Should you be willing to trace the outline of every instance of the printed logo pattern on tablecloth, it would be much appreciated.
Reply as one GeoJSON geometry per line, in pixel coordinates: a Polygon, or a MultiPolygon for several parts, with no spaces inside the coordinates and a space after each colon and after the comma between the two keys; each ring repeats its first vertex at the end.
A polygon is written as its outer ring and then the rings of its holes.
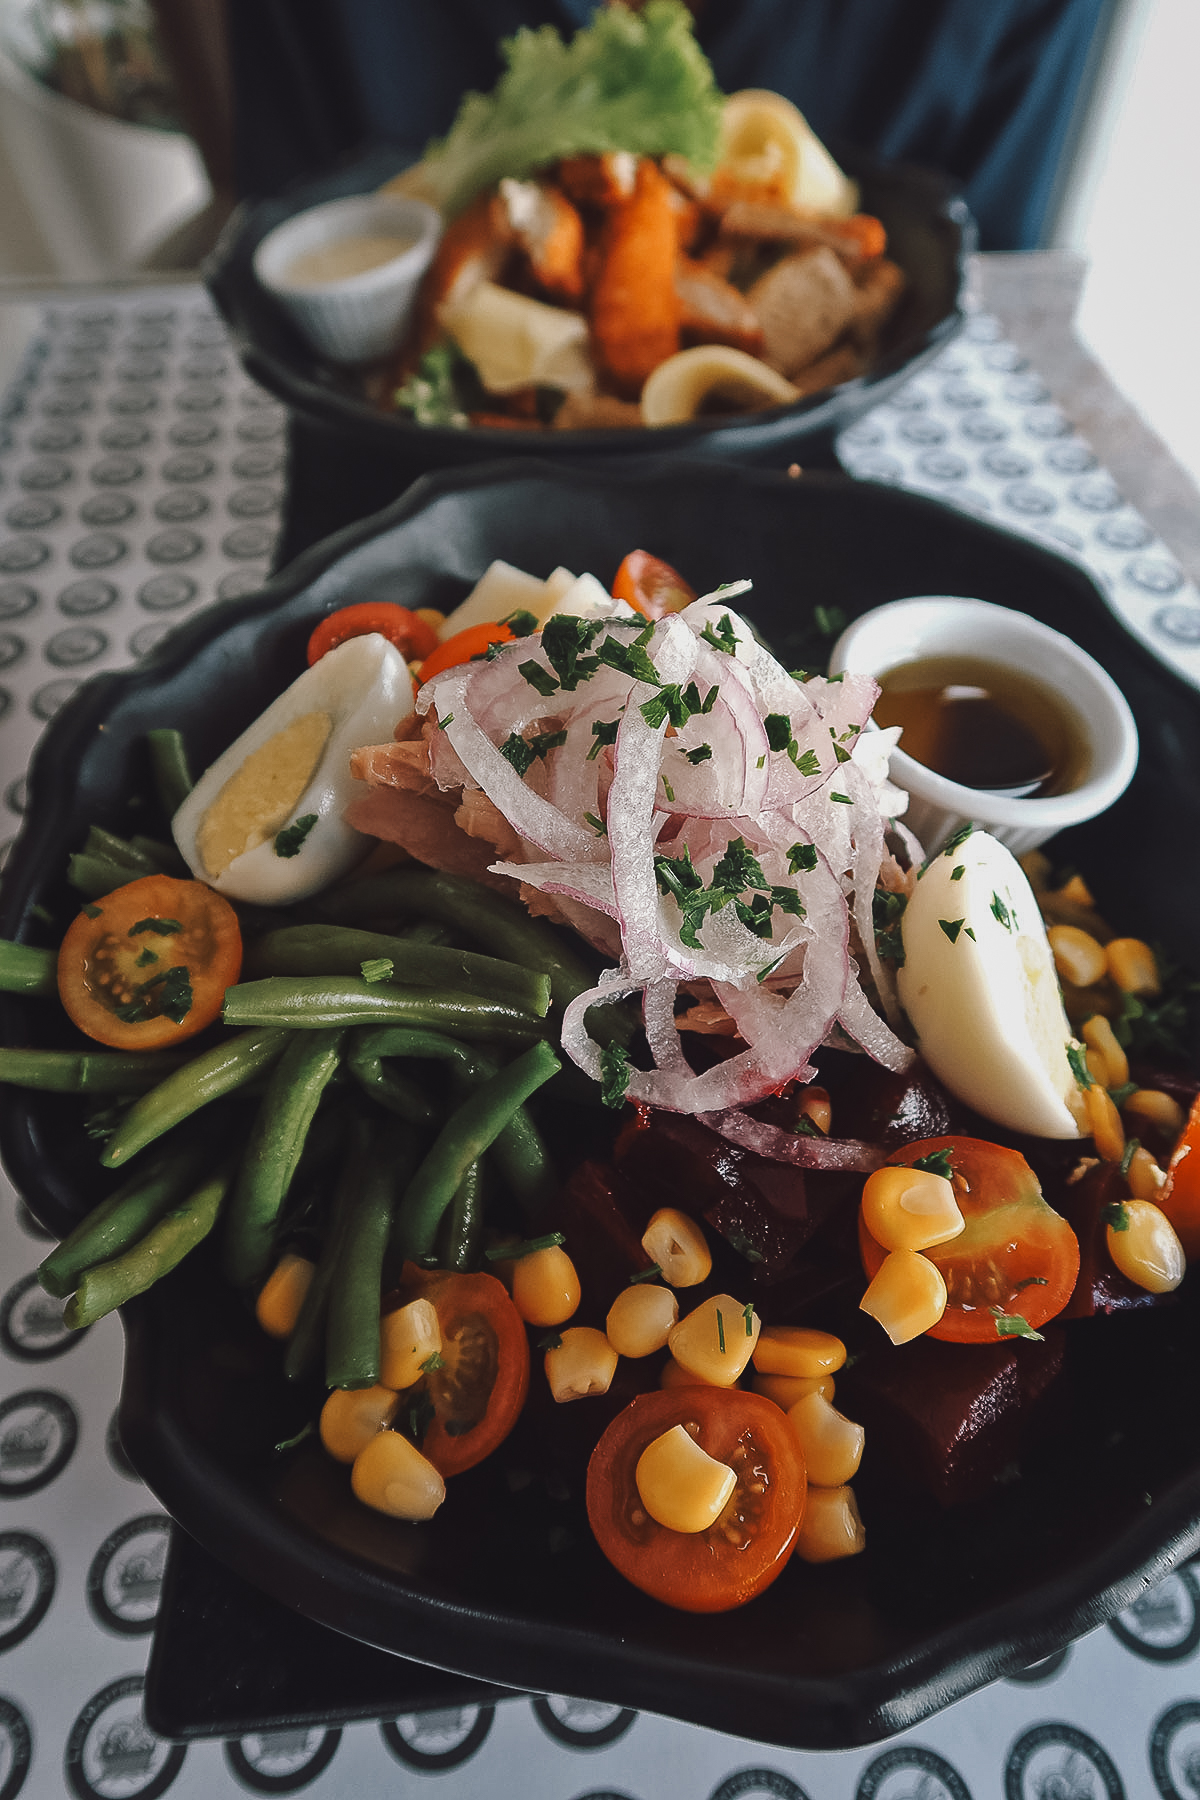
{"type": "Polygon", "coordinates": [[[476,1754],[492,1729],[495,1713],[495,1706],[442,1709],[407,1715],[383,1723],[380,1728],[385,1743],[393,1755],[408,1767],[428,1773],[448,1771],[467,1761],[476,1754]]]}
{"type": "Polygon", "coordinates": [[[239,1783],[257,1794],[293,1794],[313,1783],[333,1759],[342,1737],[339,1729],[297,1728],[248,1735],[225,1745],[225,1755],[229,1766],[239,1783]]]}

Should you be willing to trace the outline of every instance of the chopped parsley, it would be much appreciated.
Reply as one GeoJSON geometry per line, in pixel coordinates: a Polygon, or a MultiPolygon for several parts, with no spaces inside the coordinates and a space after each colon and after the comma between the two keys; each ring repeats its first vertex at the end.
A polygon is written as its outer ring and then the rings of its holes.
{"type": "Polygon", "coordinates": [[[562,1347],[563,1339],[558,1332],[552,1331],[537,1340],[537,1348],[546,1352],[557,1349],[562,1347]]]}
{"type": "Polygon", "coordinates": [[[816,752],[810,749],[801,753],[792,731],[791,721],[787,714],[771,714],[766,716],[764,723],[769,746],[772,752],[785,752],[803,777],[812,777],[820,772],[820,762],[816,752]]]}
{"type": "Polygon", "coordinates": [[[948,1180],[953,1179],[952,1153],[948,1148],[929,1154],[914,1161],[912,1168],[938,1175],[948,1180]]]}
{"type": "Polygon", "coordinates": [[[563,1233],[557,1231],[539,1237],[514,1243],[502,1244],[486,1250],[484,1254],[487,1261],[508,1260],[518,1260],[543,1250],[560,1247],[566,1242],[563,1233]]]}
{"type": "Polygon", "coordinates": [[[614,744],[619,730],[620,718],[609,721],[594,721],[591,728],[595,740],[588,754],[588,760],[594,759],[602,747],[614,744]]]}
{"type": "Polygon", "coordinates": [[[554,614],[546,621],[541,635],[542,649],[564,691],[574,691],[581,681],[596,673],[600,665],[598,656],[586,654],[604,627],[604,621],[588,621],[568,615],[554,614]]]}
{"type": "Polygon", "coordinates": [[[806,912],[798,894],[792,888],[769,883],[757,859],[740,837],[730,841],[714,867],[711,883],[706,887],[685,846],[682,857],[655,856],[654,863],[656,882],[662,894],[674,899],[683,915],[679,933],[682,943],[693,949],[703,948],[697,934],[707,916],[732,903],[739,920],[758,937],[768,940],[772,934],[772,915],[775,908],[802,919],[806,912]],[[749,890],[752,897],[747,901],[740,897],[749,890]]]}
{"type": "Polygon", "coordinates": [[[686,761],[695,766],[711,759],[713,753],[711,745],[706,742],[691,751],[684,753],[686,761]]]}
{"type": "Polygon", "coordinates": [[[1011,932],[1014,925],[1014,920],[1005,902],[997,892],[993,892],[990,904],[990,911],[1004,929],[1011,932]]]}
{"type": "Polygon", "coordinates": [[[610,635],[598,647],[595,658],[589,660],[615,669],[631,678],[645,681],[656,686],[662,686],[656,669],[645,648],[654,629],[653,622],[649,622],[632,643],[627,644],[610,635]]]}
{"type": "Polygon", "coordinates": [[[559,683],[556,677],[536,661],[531,660],[518,664],[518,671],[530,685],[534,687],[543,697],[548,697],[558,691],[559,683]]]}
{"type": "Polygon", "coordinates": [[[82,908],[84,915],[91,920],[93,920],[102,916],[102,909],[94,904],[86,903],[82,908]]]}
{"type": "Polygon", "coordinates": [[[529,741],[514,731],[500,747],[500,752],[520,776],[524,776],[536,760],[544,759],[549,750],[560,746],[566,742],[567,732],[564,728],[560,731],[535,734],[529,741]]]}
{"type": "Polygon", "coordinates": [[[718,1333],[719,1349],[721,1355],[726,1355],[726,1345],[723,1316],[719,1307],[716,1311],[716,1320],[718,1333]]]}
{"type": "Polygon", "coordinates": [[[1110,1229],[1117,1232],[1127,1232],[1130,1228],[1130,1220],[1127,1208],[1124,1202],[1114,1202],[1108,1204],[1101,1209],[1101,1217],[1104,1224],[1110,1229]]]}
{"type": "Polygon", "coordinates": [[[818,853],[814,845],[797,842],[787,850],[789,873],[810,872],[817,867],[818,853]]]}
{"type": "Polygon", "coordinates": [[[426,1374],[435,1372],[445,1367],[445,1362],[439,1351],[434,1351],[419,1365],[420,1372],[426,1374]]]}
{"type": "Polygon", "coordinates": [[[958,828],[947,840],[938,854],[950,856],[975,832],[975,826],[973,822],[969,822],[958,828]]]}
{"type": "MultiPolygon", "coordinates": [[[[306,838],[317,822],[317,813],[302,816],[277,834],[274,841],[275,852],[279,857],[290,858],[299,854],[306,838]]],[[[449,723],[448,718],[442,725],[449,723]]]]}
{"type": "Polygon", "coordinates": [[[955,920],[938,919],[938,925],[952,944],[956,942],[965,923],[965,918],[959,918],[955,920]]]}
{"type": "Polygon", "coordinates": [[[625,1102],[633,1070],[633,1066],[624,1048],[618,1044],[608,1044],[601,1049],[601,1098],[604,1105],[619,1110],[625,1102]]]}
{"type": "Polygon", "coordinates": [[[838,792],[830,791],[829,798],[831,801],[847,805],[852,804],[851,796],[838,792]]]}
{"type": "Polygon", "coordinates": [[[591,826],[596,833],[601,836],[607,836],[607,829],[604,821],[595,814],[589,812],[584,814],[584,819],[587,824],[591,826]]]}
{"type": "Polygon", "coordinates": [[[176,1024],[181,1024],[193,1005],[193,993],[189,972],[185,965],[174,965],[140,984],[130,1001],[114,1009],[116,1017],[126,1024],[137,1024],[164,1015],[176,1024]]]}
{"type": "Polygon", "coordinates": [[[535,615],[527,609],[516,609],[499,622],[508,627],[513,637],[518,639],[530,636],[538,630],[538,622],[535,615]]]}
{"type": "Polygon", "coordinates": [[[1072,1042],[1067,1045],[1066,1053],[1068,1062],[1078,1085],[1085,1090],[1093,1086],[1095,1082],[1087,1065],[1085,1049],[1077,1043],[1072,1042]]]}
{"type": "Polygon", "coordinates": [[[362,979],[369,984],[390,980],[394,973],[394,960],[388,957],[362,960],[360,970],[362,979]]]}
{"type": "Polygon", "coordinates": [[[158,962],[159,958],[158,954],[147,947],[140,953],[135,962],[135,967],[144,967],[149,966],[158,962]]]}
{"type": "Polygon", "coordinates": [[[719,651],[732,655],[736,652],[738,639],[729,614],[722,615],[715,627],[708,622],[700,634],[700,639],[719,651]]]}
{"type": "Polygon", "coordinates": [[[132,936],[147,932],[151,932],[161,936],[180,934],[183,929],[181,922],[177,920],[164,918],[147,918],[137,922],[129,928],[128,935],[132,936]]]}
{"type": "Polygon", "coordinates": [[[748,1302],[743,1310],[743,1314],[745,1326],[745,1333],[748,1337],[753,1335],[754,1306],[752,1302],[748,1302]]]}
{"type": "Polygon", "coordinates": [[[1131,1137],[1126,1142],[1120,1163],[1120,1171],[1123,1177],[1127,1177],[1135,1154],[1140,1147],[1140,1142],[1138,1138],[1131,1137]]]}
{"type": "Polygon", "coordinates": [[[662,1275],[661,1265],[654,1263],[648,1267],[635,1272],[629,1278],[629,1285],[633,1285],[656,1279],[662,1275]]]}
{"type": "Polygon", "coordinates": [[[951,871],[950,880],[957,881],[961,879],[965,873],[965,865],[959,864],[951,871]]]}
{"type": "Polygon", "coordinates": [[[877,888],[873,896],[873,920],[877,952],[881,959],[899,967],[904,966],[905,956],[902,935],[902,917],[907,904],[907,896],[877,888]]]}
{"type": "Polygon", "coordinates": [[[1016,1337],[1040,1342],[1044,1340],[1042,1334],[1033,1328],[1021,1314],[1006,1314],[1001,1306],[995,1305],[989,1308],[995,1320],[996,1336],[1001,1339],[1016,1337]]]}

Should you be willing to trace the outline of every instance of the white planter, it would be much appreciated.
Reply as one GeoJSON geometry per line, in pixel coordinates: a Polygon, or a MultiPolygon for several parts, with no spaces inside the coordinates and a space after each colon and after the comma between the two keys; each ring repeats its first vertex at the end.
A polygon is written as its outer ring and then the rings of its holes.
{"type": "Polygon", "coordinates": [[[62,277],[79,281],[107,278],[132,268],[164,235],[207,204],[211,193],[199,154],[188,138],[108,118],[45,88],[0,51],[0,149],[62,277]]]}

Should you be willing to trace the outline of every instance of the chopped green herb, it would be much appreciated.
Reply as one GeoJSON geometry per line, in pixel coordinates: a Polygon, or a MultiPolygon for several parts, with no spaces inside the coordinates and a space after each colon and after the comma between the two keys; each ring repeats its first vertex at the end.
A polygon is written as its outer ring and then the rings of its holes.
{"type": "Polygon", "coordinates": [[[948,1180],[952,1179],[954,1174],[951,1150],[944,1149],[915,1160],[911,1166],[916,1169],[936,1174],[948,1180]]]}
{"type": "Polygon", "coordinates": [[[1009,910],[1004,901],[998,893],[993,892],[990,904],[990,911],[1004,929],[1011,931],[1013,927],[1013,922],[1010,915],[1009,910]]]}
{"type": "Polygon", "coordinates": [[[1120,1172],[1123,1177],[1128,1176],[1134,1154],[1140,1147],[1140,1139],[1131,1136],[1126,1142],[1120,1163],[1120,1172]]]}
{"type": "Polygon", "coordinates": [[[792,731],[790,718],[785,714],[771,714],[766,716],[764,724],[769,745],[773,752],[786,751],[792,740],[792,731]]]}
{"type": "Polygon", "coordinates": [[[366,983],[373,984],[390,980],[394,973],[394,960],[386,957],[363,960],[360,966],[361,977],[366,983]]]}
{"type": "Polygon", "coordinates": [[[756,769],[761,770],[765,765],[766,759],[766,755],[761,755],[757,760],[756,765],[756,769]]]}
{"type": "Polygon", "coordinates": [[[953,920],[939,919],[937,923],[951,943],[956,942],[965,922],[963,918],[953,920]]]}
{"type": "Polygon", "coordinates": [[[584,814],[584,819],[598,835],[607,836],[607,829],[605,823],[595,814],[589,812],[584,814]]]}
{"type": "Polygon", "coordinates": [[[145,967],[158,962],[159,958],[158,954],[146,947],[136,959],[135,967],[145,967]]]}
{"type": "Polygon", "coordinates": [[[877,952],[882,959],[903,968],[905,957],[902,932],[902,921],[907,902],[906,895],[877,889],[873,896],[873,919],[877,952]]]}
{"type": "Polygon", "coordinates": [[[469,418],[460,401],[457,376],[466,360],[454,345],[443,343],[428,351],[421,359],[416,369],[394,393],[394,404],[397,410],[409,413],[418,425],[467,428],[469,418]]]}
{"type": "Polygon", "coordinates": [[[610,721],[594,721],[591,728],[595,740],[588,754],[588,760],[594,759],[602,747],[614,744],[619,730],[620,722],[619,717],[610,721]]]}
{"type": "Polygon", "coordinates": [[[518,665],[518,671],[530,685],[546,698],[558,691],[559,683],[555,676],[534,660],[529,660],[518,665]]]}
{"type": "Polygon", "coordinates": [[[435,723],[438,729],[444,731],[453,722],[454,716],[452,712],[447,714],[444,718],[439,718],[435,713],[435,723]]]}
{"type": "Polygon", "coordinates": [[[1086,1053],[1083,1047],[1077,1043],[1072,1042],[1067,1045],[1067,1059],[1077,1083],[1082,1088],[1086,1090],[1094,1085],[1094,1081],[1086,1062],[1086,1053]]]}
{"type": "Polygon", "coordinates": [[[548,1352],[562,1347],[563,1339],[558,1332],[550,1331],[537,1340],[536,1348],[548,1352]]]}
{"type": "Polygon", "coordinates": [[[603,1046],[601,1053],[602,1104],[618,1110],[624,1105],[633,1071],[633,1067],[627,1053],[621,1045],[614,1043],[603,1046]]]}
{"type": "Polygon", "coordinates": [[[661,686],[659,675],[645,649],[653,630],[652,621],[631,644],[624,644],[610,634],[597,648],[595,661],[610,667],[634,679],[642,680],[656,686],[661,686]]]}
{"type": "Polygon", "coordinates": [[[814,845],[797,842],[788,848],[788,873],[810,872],[816,868],[818,861],[818,853],[814,845]]]}
{"type": "Polygon", "coordinates": [[[526,609],[516,609],[499,622],[508,627],[514,638],[526,638],[538,630],[538,622],[536,616],[526,609]]]}
{"type": "Polygon", "coordinates": [[[654,1263],[648,1267],[632,1274],[629,1278],[629,1285],[633,1285],[656,1279],[662,1275],[661,1265],[654,1263]]]}
{"type": "Polygon", "coordinates": [[[745,1334],[749,1337],[753,1335],[754,1306],[752,1302],[748,1302],[743,1310],[743,1314],[745,1326],[745,1334]]]}
{"type": "Polygon", "coordinates": [[[757,972],[756,981],[760,984],[764,983],[775,971],[785,959],[787,953],[785,951],[757,972]]]}
{"type": "Polygon", "coordinates": [[[318,1427],[310,1420],[296,1433],[291,1437],[276,1443],[273,1447],[275,1454],[282,1454],[294,1448],[316,1433],[318,1427]]]}
{"type": "Polygon", "coordinates": [[[710,621],[699,634],[701,639],[715,649],[731,655],[735,653],[739,641],[728,613],[722,615],[715,628],[710,621]]]}
{"type": "Polygon", "coordinates": [[[1034,1329],[1021,1314],[1007,1314],[998,1304],[989,1308],[995,1320],[997,1337],[1001,1339],[1015,1337],[1038,1341],[1044,1341],[1042,1334],[1034,1329]]]}
{"type": "Polygon", "coordinates": [[[1014,1287],[1014,1293],[1019,1293],[1032,1286],[1048,1286],[1048,1279],[1037,1275],[1031,1275],[1017,1282],[1014,1287]]]}
{"type": "Polygon", "coordinates": [[[950,857],[973,833],[976,828],[973,822],[967,822],[956,830],[945,842],[938,854],[950,857]]]}
{"type": "Polygon", "coordinates": [[[965,865],[959,863],[952,871],[950,877],[951,881],[957,881],[961,879],[965,873],[965,865]]]}
{"type": "Polygon", "coordinates": [[[1107,1091],[1114,1104],[1119,1108],[1123,1106],[1133,1093],[1137,1091],[1138,1084],[1131,1080],[1119,1086],[1110,1087],[1107,1091]]]}
{"type": "Polygon", "coordinates": [[[526,1240],[513,1244],[502,1244],[486,1250],[484,1254],[487,1261],[508,1260],[518,1260],[543,1250],[559,1247],[566,1241],[562,1232],[554,1232],[532,1239],[526,1240]]]}
{"type": "Polygon", "coordinates": [[[102,916],[102,909],[94,904],[86,903],[81,910],[87,918],[93,920],[102,916]]]}
{"type": "Polygon", "coordinates": [[[665,795],[668,803],[674,804],[675,799],[675,794],[671,785],[664,774],[662,778],[665,795]]]}
{"type": "Polygon", "coordinates": [[[1130,1220],[1127,1208],[1124,1202],[1114,1202],[1108,1204],[1101,1209],[1101,1217],[1103,1222],[1108,1228],[1118,1232],[1124,1232],[1130,1230],[1130,1220]]]}
{"type": "Polygon", "coordinates": [[[444,1368],[445,1362],[439,1351],[434,1351],[419,1365],[420,1372],[425,1374],[432,1373],[444,1368]]]}
{"type": "Polygon", "coordinates": [[[514,731],[500,747],[500,752],[520,776],[524,776],[536,760],[543,759],[550,749],[558,747],[566,742],[567,733],[565,729],[559,731],[537,734],[529,741],[514,731]]]}
{"type": "Polygon", "coordinates": [[[841,607],[818,605],[813,608],[813,619],[819,633],[826,638],[837,638],[846,627],[846,615],[841,607]]]}
{"type": "Polygon", "coordinates": [[[806,684],[811,678],[811,672],[804,669],[796,669],[789,671],[791,678],[799,684],[806,684]]]}
{"type": "Polygon", "coordinates": [[[163,936],[179,934],[184,930],[179,920],[160,918],[147,918],[139,921],[129,928],[128,935],[132,936],[148,932],[163,936]]]}
{"type": "Polygon", "coordinates": [[[317,822],[318,814],[305,814],[276,835],[274,842],[275,853],[282,858],[290,858],[299,854],[306,838],[317,822]]]}
{"type": "Polygon", "coordinates": [[[719,1307],[716,1311],[716,1320],[718,1333],[719,1349],[721,1355],[726,1355],[726,1345],[723,1316],[719,1307]]]}
{"type": "Polygon", "coordinates": [[[586,654],[604,626],[604,621],[586,621],[569,615],[555,614],[547,620],[542,632],[542,649],[564,690],[574,691],[582,680],[590,678],[600,666],[598,657],[586,654]]]}
{"type": "Polygon", "coordinates": [[[116,1016],[125,1023],[136,1024],[158,1016],[165,1016],[177,1024],[183,1023],[193,1003],[193,993],[188,968],[184,965],[175,965],[141,983],[130,1001],[114,1009],[116,1016]]]}
{"type": "Polygon", "coordinates": [[[706,742],[689,752],[684,752],[685,758],[693,767],[711,759],[713,752],[710,744],[706,742]]]}
{"type": "Polygon", "coordinates": [[[838,764],[846,763],[851,760],[851,753],[844,748],[840,743],[834,742],[835,759],[838,764]]]}
{"type": "Polygon", "coordinates": [[[852,803],[851,797],[848,795],[831,791],[829,797],[831,801],[848,805],[852,803]]]}

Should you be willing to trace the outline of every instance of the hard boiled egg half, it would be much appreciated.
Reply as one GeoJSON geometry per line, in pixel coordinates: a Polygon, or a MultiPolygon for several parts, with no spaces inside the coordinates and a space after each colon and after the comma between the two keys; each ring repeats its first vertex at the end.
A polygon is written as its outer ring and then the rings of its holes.
{"type": "Polygon", "coordinates": [[[263,904],[285,904],[305,898],[349,871],[370,841],[344,823],[343,811],[359,787],[348,772],[351,751],[391,737],[398,722],[413,710],[413,682],[401,653],[380,634],[351,638],[304,672],[207,770],[173,818],[173,833],[179,849],[195,876],[231,898],[263,904]]]}
{"type": "Polygon", "coordinates": [[[937,854],[923,869],[901,919],[904,962],[897,974],[899,998],[917,1035],[917,1047],[935,1075],[949,1091],[992,1122],[1036,1136],[1060,1139],[1075,1138],[1087,1132],[1081,1092],[1067,1055],[1072,1038],[1045,929],[1031,887],[1012,853],[987,833],[976,831],[937,854]]]}

